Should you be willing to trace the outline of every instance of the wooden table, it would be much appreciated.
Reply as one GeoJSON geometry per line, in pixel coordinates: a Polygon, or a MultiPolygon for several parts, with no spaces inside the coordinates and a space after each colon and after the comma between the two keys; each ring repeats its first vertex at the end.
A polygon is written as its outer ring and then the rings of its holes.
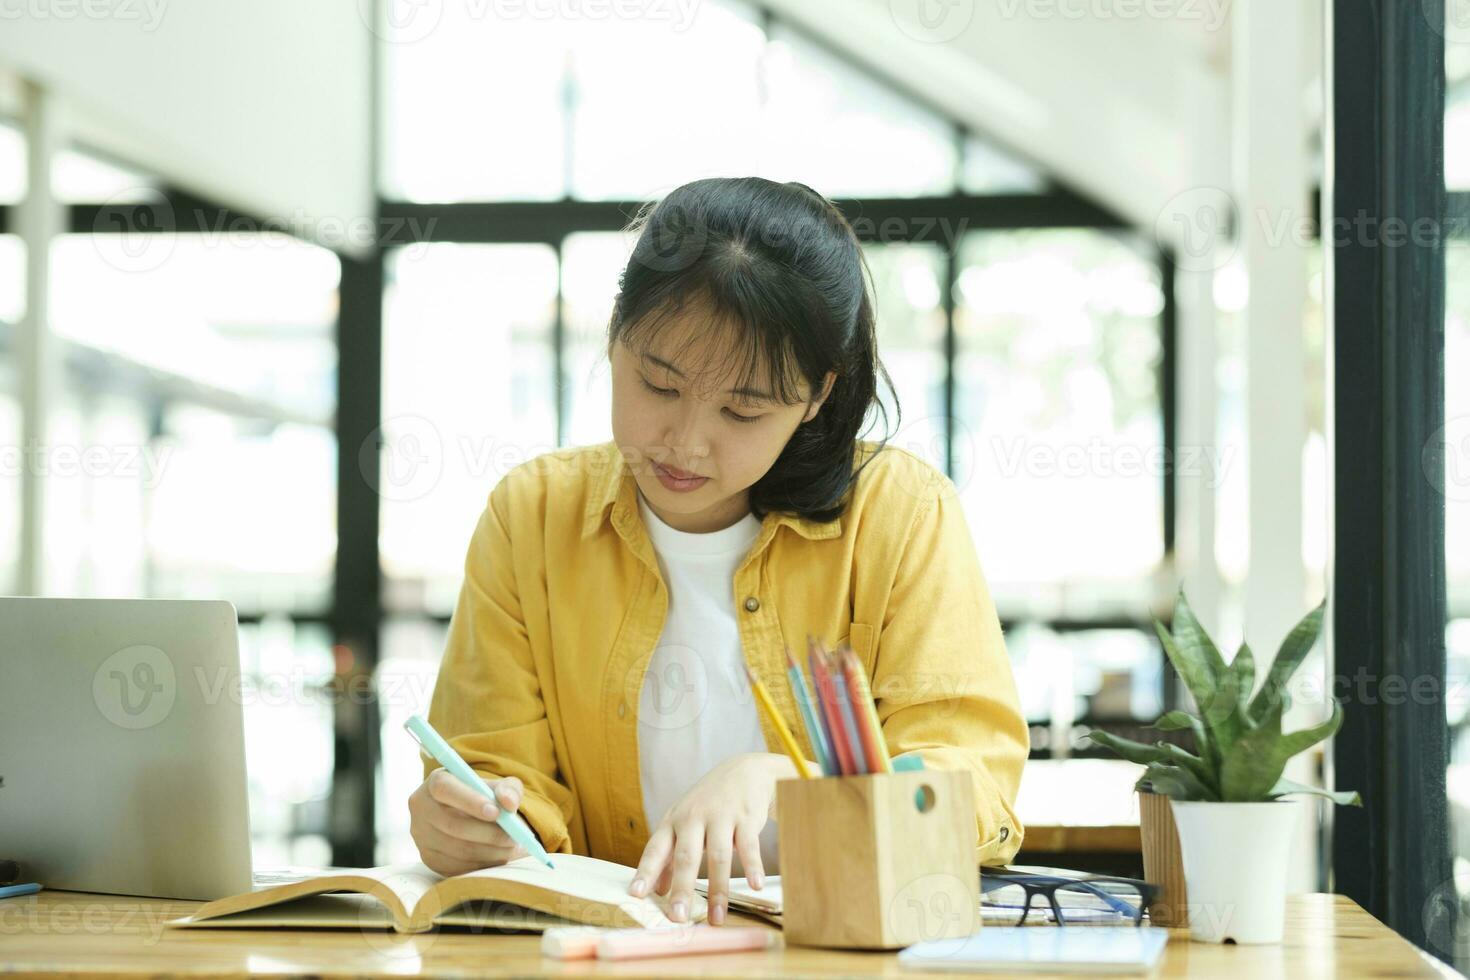
{"type": "Polygon", "coordinates": [[[1110,853],[1139,855],[1141,851],[1138,804],[1133,787],[1144,767],[1122,760],[1101,759],[1029,760],[1025,766],[1017,802],[1018,815],[1025,829],[1022,856],[1017,863],[1026,863],[1028,854],[1039,852],[1055,855],[1082,852],[1091,854],[1110,853]]]}
{"type": "MultiPolygon", "coordinates": [[[[596,962],[560,962],[539,956],[539,935],[442,931],[409,936],[352,930],[186,929],[164,928],[163,921],[190,913],[200,903],[43,890],[40,894],[0,900],[0,973],[44,977],[110,975],[131,977],[260,975],[329,977],[478,976],[685,976],[738,978],[927,975],[899,969],[895,953],[849,952],[804,948],[779,948],[757,953],[693,956],[602,965],[596,962]]],[[[1340,976],[1428,977],[1453,975],[1344,897],[1320,894],[1290,897],[1284,943],[1273,946],[1216,946],[1190,943],[1185,932],[1172,933],[1159,976],[1213,976],[1259,980],[1340,976]]],[[[732,913],[730,921],[774,928],[732,913]]]]}

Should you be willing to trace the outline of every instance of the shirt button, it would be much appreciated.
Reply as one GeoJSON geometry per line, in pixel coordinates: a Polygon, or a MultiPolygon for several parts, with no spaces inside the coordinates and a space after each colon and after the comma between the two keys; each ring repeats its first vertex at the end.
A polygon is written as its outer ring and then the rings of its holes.
{"type": "Polygon", "coordinates": [[[744,601],[744,608],[749,612],[755,612],[760,608],[760,603],[757,597],[753,596],[749,596],[744,601]]]}
{"type": "Polygon", "coordinates": [[[1007,840],[1009,836],[1009,828],[1003,825],[999,829],[999,841],[1003,842],[1007,840]]]}
{"type": "Polygon", "coordinates": [[[628,827],[630,830],[634,830],[636,826],[636,821],[632,818],[628,818],[628,827]]]}
{"type": "Polygon", "coordinates": [[[627,709],[627,702],[625,700],[620,702],[617,711],[618,717],[621,718],[625,717],[627,709]]]}

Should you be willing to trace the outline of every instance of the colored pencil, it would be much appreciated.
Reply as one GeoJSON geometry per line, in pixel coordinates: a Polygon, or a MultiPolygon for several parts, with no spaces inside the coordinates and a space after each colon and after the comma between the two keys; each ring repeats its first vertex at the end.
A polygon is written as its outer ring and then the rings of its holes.
{"type": "Polygon", "coordinates": [[[829,671],[836,689],[837,702],[845,733],[849,741],[851,754],[854,761],[854,774],[865,774],[869,772],[866,755],[863,747],[854,706],[854,700],[839,658],[834,654],[829,654],[829,671]]]}
{"type": "Polygon", "coordinates": [[[826,775],[839,776],[843,774],[842,767],[830,719],[830,703],[821,676],[823,672],[818,657],[816,641],[808,634],[808,660],[816,702],[815,711],[828,751],[826,775]]]}
{"type": "Polygon", "coordinates": [[[821,728],[816,719],[811,694],[800,668],[791,650],[788,646],[785,651],[787,660],[788,676],[790,680],[793,696],[797,703],[802,723],[824,774],[829,770],[828,756],[829,750],[825,742],[821,728]]]}
{"type": "Polygon", "coordinates": [[[890,773],[894,771],[884,741],[881,725],[862,664],[850,646],[845,645],[838,652],[843,662],[849,688],[853,692],[855,713],[857,717],[870,772],[890,773]]]}
{"type": "Polygon", "coordinates": [[[827,721],[840,775],[857,774],[856,761],[852,754],[851,743],[845,728],[837,701],[835,678],[831,674],[821,642],[817,641],[813,654],[813,670],[816,677],[823,709],[827,721]]]}
{"type": "Polygon", "coordinates": [[[777,710],[768,692],[747,664],[745,670],[753,691],[757,699],[780,738],[801,779],[813,778],[807,770],[806,762],[792,734],[777,710]]]}

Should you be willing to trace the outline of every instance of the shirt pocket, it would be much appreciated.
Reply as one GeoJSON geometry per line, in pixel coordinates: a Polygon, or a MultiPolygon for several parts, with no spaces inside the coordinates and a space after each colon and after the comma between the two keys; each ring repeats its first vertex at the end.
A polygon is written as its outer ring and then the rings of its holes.
{"type": "Polygon", "coordinates": [[[845,642],[853,649],[869,678],[872,677],[874,666],[874,642],[876,635],[876,628],[867,623],[851,622],[848,633],[839,638],[833,649],[845,642]]]}

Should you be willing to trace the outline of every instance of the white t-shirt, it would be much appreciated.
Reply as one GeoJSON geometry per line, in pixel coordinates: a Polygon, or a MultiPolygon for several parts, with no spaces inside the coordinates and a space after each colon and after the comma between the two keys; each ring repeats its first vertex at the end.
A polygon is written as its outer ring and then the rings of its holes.
{"type": "MultiPolygon", "coordinates": [[[[729,528],[707,533],[691,533],[674,529],[657,517],[638,490],[639,507],[669,593],[668,614],[640,693],[638,736],[643,802],[648,825],[654,828],[670,806],[720,762],[736,754],[767,751],[757,705],[744,672],[745,661],[737,625],[733,576],[758,536],[763,523],[751,513],[729,528]]],[[[768,820],[760,835],[763,869],[766,875],[778,874],[776,822],[768,820]]],[[[737,851],[732,859],[731,875],[744,875],[737,851]]]]}

